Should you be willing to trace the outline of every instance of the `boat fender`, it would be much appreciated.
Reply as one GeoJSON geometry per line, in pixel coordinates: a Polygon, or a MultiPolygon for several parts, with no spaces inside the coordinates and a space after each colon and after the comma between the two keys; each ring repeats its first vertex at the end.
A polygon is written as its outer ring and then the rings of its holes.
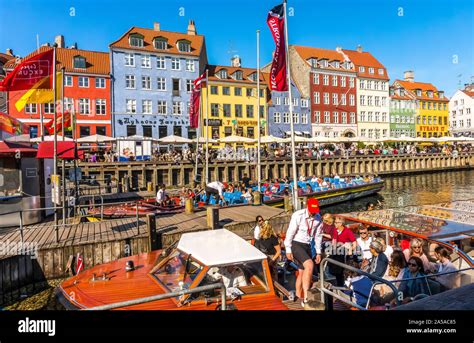
{"type": "Polygon", "coordinates": [[[133,261],[130,260],[126,262],[125,269],[126,272],[133,271],[135,269],[133,261]]]}

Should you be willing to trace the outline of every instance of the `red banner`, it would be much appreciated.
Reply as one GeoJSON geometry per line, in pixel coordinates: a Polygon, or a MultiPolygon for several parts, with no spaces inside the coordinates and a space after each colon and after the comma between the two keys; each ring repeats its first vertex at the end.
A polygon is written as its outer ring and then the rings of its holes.
{"type": "Polygon", "coordinates": [[[53,64],[54,50],[50,49],[42,53],[40,53],[22,62],[0,82],[0,91],[7,91],[28,90],[33,88],[52,89],[53,87],[53,64]],[[44,80],[49,77],[48,82],[44,82],[44,80]]]}
{"type": "Polygon", "coordinates": [[[270,89],[277,91],[288,91],[286,61],[284,22],[285,18],[284,9],[283,5],[279,5],[270,10],[267,19],[267,23],[271,31],[276,47],[274,52],[270,74],[270,89]]]}
{"type": "Polygon", "coordinates": [[[24,124],[20,121],[4,113],[0,112],[0,131],[3,131],[13,135],[29,134],[29,126],[24,124]]]}
{"type": "MultiPolygon", "coordinates": [[[[64,127],[66,128],[70,126],[71,124],[71,116],[70,112],[66,111],[65,113],[64,111],[64,127]]],[[[44,125],[50,135],[54,134],[54,119],[52,119],[44,125]]],[[[57,117],[56,126],[56,132],[60,132],[62,129],[62,115],[60,112],[57,117]]]]}
{"type": "Polygon", "coordinates": [[[202,75],[197,78],[194,82],[194,88],[192,93],[190,111],[190,127],[193,128],[198,128],[199,126],[200,108],[200,103],[201,87],[202,81],[205,77],[203,73],[202,75]]]}

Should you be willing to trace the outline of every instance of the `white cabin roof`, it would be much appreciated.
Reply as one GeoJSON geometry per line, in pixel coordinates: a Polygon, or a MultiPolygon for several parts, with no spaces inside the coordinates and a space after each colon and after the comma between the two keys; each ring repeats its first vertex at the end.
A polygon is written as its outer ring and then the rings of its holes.
{"type": "Polygon", "coordinates": [[[213,266],[230,264],[267,259],[266,255],[237,235],[225,229],[217,229],[183,234],[180,240],[177,248],[181,251],[187,254],[191,254],[193,258],[208,266],[213,266]]]}

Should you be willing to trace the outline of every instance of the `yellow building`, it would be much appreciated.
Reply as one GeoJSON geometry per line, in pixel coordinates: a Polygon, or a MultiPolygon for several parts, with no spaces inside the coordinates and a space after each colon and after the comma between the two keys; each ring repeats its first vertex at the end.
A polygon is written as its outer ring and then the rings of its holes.
{"type": "Polygon", "coordinates": [[[404,89],[409,93],[416,97],[417,101],[415,119],[415,128],[417,137],[423,137],[425,138],[447,136],[449,128],[449,121],[448,117],[449,113],[448,107],[449,99],[444,96],[444,92],[439,90],[433,85],[429,83],[414,82],[414,73],[410,71],[405,73],[405,81],[397,80],[393,83],[404,89]]]}
{"type": "MultiPolygon", "coordinates": [[[[257,69],[243,68],[239,66],[240,62],[234,58],[232,62],[234,67],[212,65],[208,66],[209,74],[209,85],[203,84],[202,93],[202,103],[203,109],[201,117],[202,137],[205,137],[206,128],[210,138],[217,139],[232,135],[247,137],[257,139],[258,124],[256,91],[257,87],[257,69]],[[206,120],[206,107],[208,112],[208,120],[206,120]]],[[[267,82],[268,74],[260,73],[260,105],[261,135],[265,135],[266,129],[267,93],[267,82]]]]}

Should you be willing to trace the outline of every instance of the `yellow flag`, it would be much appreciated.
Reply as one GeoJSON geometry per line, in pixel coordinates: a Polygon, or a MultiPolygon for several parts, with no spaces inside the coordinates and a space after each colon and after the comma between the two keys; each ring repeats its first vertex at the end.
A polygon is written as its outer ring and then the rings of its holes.
{"type": "MultiPolygon", "coordinates": [[[[19,100],[15,104],[17,111],[21,111],[28,103],[54,103],[54,93],[52,89],[42,89],[40,88],[42,84],[48,81],[49,76],[39,81],[29,90],[23,94],[19,100]]],[[[61,99],[62,79],[62,73],[57,71],[56,78],[56,85],[57,83],[56,92],[57,99],[61,99]]]]}

